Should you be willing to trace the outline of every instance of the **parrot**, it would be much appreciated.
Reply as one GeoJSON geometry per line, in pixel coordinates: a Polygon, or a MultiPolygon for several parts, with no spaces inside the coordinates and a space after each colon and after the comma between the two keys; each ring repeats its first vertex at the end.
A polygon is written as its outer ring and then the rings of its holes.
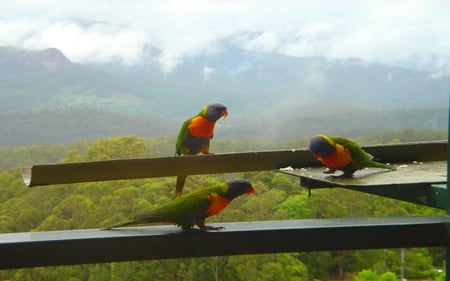
{"type": "MultiPolygon", "coordinates": [[[[203,109],[196,115],[186,120],[182,125],[177,139],[176,146],[175,156],[186,155],[195,155],[199,153],[209,154],[209,147],[210,139],[212,139],[214,134],[214,129],[216,121],[222,117],[226,118],[228,114],[227,107],[219,103],[213,103],[203,107],[203,109]]],[[[187,176],[181,175],[183,176],[177,176],[176,189],[176,197],[181,196],[185,181],[187,176]]]]}
{"type": "Polygon", "coordinates": [[[374,167],[392,170],[394,170],[394,167],[372,160],[373,157],[362,149],[357,143],[349,139],[342,137],[332,137],[324,135],[317,135],[310,139],[309,148],[315,158],[324,164],[328,168],[323,172],[326,173],[333,174],[336,170],[340,170],[343,172],[342,177],[352,177],[355,171],[368,167],[374,167]]]}
{"type": "Polygon", "coordinates": [[[223,209],[235,198],[241,195],[254,193],[254,189],[251,183],[245,179],[236,179],[220,184],[216,186],[195,191],[187,195],[176,198],[172,200],[168,203],[146,214],[137,216],[131,221],[105,228],[104,230],[108,230],[121,227],[143,225],[147,224],[168,222],[173,223],[182,228],[183,231],[190,231],[196,224],[200,230],[219,230],[224,228],[222,227],[205,226],[205,219],[218,213],[223,209]]]}

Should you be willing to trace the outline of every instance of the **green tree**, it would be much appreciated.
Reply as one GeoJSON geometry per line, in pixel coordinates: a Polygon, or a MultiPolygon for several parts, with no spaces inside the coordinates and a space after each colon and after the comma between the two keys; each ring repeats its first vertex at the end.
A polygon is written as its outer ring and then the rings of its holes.
{"type": "Polygon", "coordinates": [[[275,210],[275,218],[282,219],[294,219],[311,218],[312,212],[311,208],[309,206],[309,198],[305,191],[304,193],[300,194],[292,195],[288,197],[280,204],[276,206],[275,210]]]}
{"type": "Polygon", "coordinates": [[[89,199],[81,195],[76,195],[76,194],[68,197],[55,207],[52,212],[41,224],[38,229],[41,230],[53,230],[72,229],[93,227],[97,226],[97,210],[94,203],[89,199]]]}
{"type": "Polygon", "coordinates": [[[142,157],[146,149],[146,142],[143,138],[135,136],[121,136],[119,137],[108,138],[95,140],[87,149],[87,160],[103,160],[123,158],[133,158],[142,157]]]}
{"type": "Polygon", "coordinates": [[[214,281],[220,281],[221,279],[222,271],[224,267],[224,266],[227,262],[228,258],[227,256],[219,256],[215,257],[211,257],[207,258],[206,259],[210,266],[211,271],[213,278],[214,281]]]}
{"type": "Polygon", "coordinates": [[[354,275],[353,281],[378,281],[378,277],[376,272],[372,271],[373,270],[365,269],[367,270],[363,270],[356,275],[355,277],[354,275]]]}
{"type": "Polygon", "coordinates": [[[237,275],[240,281],[251,280],[263,281],[280,280],[280,281],[287,280],[296,280],[300,281],[309,279],[307,267],[298,259],[296,254],[275,254],[271,255],[236,256],[229,257],[229,265],[235,268],[237,275]]]}
{"type": "Polygon", "coordinates": [[[366,269],[361,271],[353,277],[353,281],[396,281],[397,279],[395,273],[391,272],[387,272],[380,274],[379,274],[375,271],[368,269],[366,269]]]}
{"type": "Polygon", "coordinates": [[[434,268],[432,264],[432,259],[428,252],[426,248],[418,249],[414,248],[405,250],[405,271],[404,273],[406,278],[423,279],[431,279],[436,277],[437,273],[434,268]]]}
{"type": "Polygon", "coordinates": [[[318,252],[309,252],[299,253],[299,260],[303,262],[308,269],[308,272],[311,279],[315,279],[324,280],[329,279],[331,275],[331,269],[333,262],[332,252],[328,251],[322,251],[318,252]]]}
{"type": "Polygon", "coordinates": [[[289,194],[293,193],[294,192],[298,192],[299,187],[298,186],[298,180],[294,177],[290,176],[280,173],[276,173],[273,177],[270,183],[270,186],[279,190],[281,190],[289,194]]]}
{"type": "Polygon", "coordinates": [[[42,218],[42,215],[38,208],[29,205],[29,203],[26,198],[22,198],[18,197],[7,201],[0,207],[0,214],[3,213],[4,215],[0,219],[1,221],[6,222],[7,229],[5,229],[5,232],[25,232],[30,230],[36,227],[39,222],[42,218]]]}
{"type": "Polygon", "coordinates": [[[377,281],[397,281],[397,278],[395,273],[391,272],[386,272],[384,273],[379,276],[377,281]]]}

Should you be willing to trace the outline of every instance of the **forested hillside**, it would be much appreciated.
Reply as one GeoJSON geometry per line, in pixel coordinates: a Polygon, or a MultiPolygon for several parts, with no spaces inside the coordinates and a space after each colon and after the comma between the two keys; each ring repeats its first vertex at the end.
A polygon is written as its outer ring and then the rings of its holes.
{"type": "MultiPolygon", "coordinates": [[[[270,141],[283,142],[287,140],[324,132],[331,134],[344,134],[350,137],[357,137],[371,134],[381,130],[400,130],[404,128],[446,130],[448,121],[448,109],[444,107],[432,109],[378,110],[359,109],[337,110],[331,106],[322,106],[282,110],[270,113],[270,111],[254,113],[250,118],[233,108],[229,108],[229,118],[218,122],[216,132],[217,139],[231,139],[254,138],[264,141],[270,141]]],[[[9,146],[29,145],[39,143],[66,143],[81,140],[92,140],[97,138],[131,134],[146,138],[169,137],[176,137],[182,121],[165,119],[152,115],[132,115],[125,113],[115,113],[92,109],[65,108],[61,109],[15,113],[0,113],[0,145],[9,146]]],[[[201,109],[195,109],[194,114],[201,109]]]]}
{"type": "MultiPolygon", "coordinates": [[[[20,168],[31,164],[83,161],[173,155],[175,139],[170,137],[146,139],[135,135],[129,135],[56,145],[46,144],[12,147],[0,147],[0,228],[2,233],[89,228],[98,228],[125,220],[135,214],[139,214],[172,200],[175,183],[175,177],[55,185],[28,189],[23,183],[20,174],[20,168]]],[[[95,264],[10,270],[0,271],[0,280],[69,280],[73,281],[96,280],[304,280],[329,280],[338,278],[366,280],[364,276],[372,276],[372,280],[394,281],[399,273],[400,263],[400,249],[379,249],[381,250],[336,251],[266,255],[217,257],[95,264]]],[[[186,192],[216,184],[234,178],[248,178],[253,184],[257,194],[238,198],[220,214],[207,220],[207,222],[218,222],[378,216],[442,214],[440,210],[342,189],[326,189],[314,191],[311,197],[298,186],[298,179],[270,171],[215,175],[202,175],[188,177],[185,188],[186,192]]],[[[443,267],[445,250],[441,248],[414,248],[405,250],[405,278],[435,280],[443,277],[436,270],[443,267]]],[[[215,152],[242,151],[305,147],[308,140],[307,136],[278,143],[249,138],[237,140],[227,139],[214,139],[211,149],[215,152]]],[[[423,130],[407,129],[378,132],[356,139],[362,144],[384,143],[447,139],[447,130],[423,130]]]]}

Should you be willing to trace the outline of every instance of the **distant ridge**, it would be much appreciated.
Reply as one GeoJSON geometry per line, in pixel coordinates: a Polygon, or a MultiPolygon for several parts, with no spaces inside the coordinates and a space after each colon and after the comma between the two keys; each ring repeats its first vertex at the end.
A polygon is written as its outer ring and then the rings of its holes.
{"type": "Polygon", "coordinates": [[[24,65],[33,66],[42,66],[55,69],[56,68],[72,65],[72,63],[59,49],[55,48],[48,48],[41,51],[33,52],[25,52],[19,57],[18,62],[24,65]]]}
{"type": "MultiPolygon", "coordinates": [[[[329,112],[321,114],[311,115],[281,114],[277,119],[269,116],[251,120],[222,120],[217,125],[214,139],[218,140],[254,138],[263,141],[283,142],[291,139],[323,133],[334,135],[345,135],[349,137],[360,137],[387,130],[401,130],[408,128],[423,130],[447,130],[448,114],[448,109],[443,108],[439,109],[383,111],[385,110],[351,110],[346,114],[329,112]]],[[[90,109],[80,109],[74,108],[22,113],[0,113],[0,146],[11,146],[28,145],[38,143],[67,143],[80,140],[91,140],[102,137],[110,137],[120,135],[136,135],[147,138],[169,137],[174,140],[182,123],[153,116],[136,116],[120,113],[113,113],[90,109]]]]}
{"type": "Polygon", "coordinates": [[[65,143],[82,140],[91,140],[102,137],[107,137],[121,135],[137,135],[148,138],[154,138],[164,136],[169,136],[174,137],[178,133],[178,129],[179,124],[169,120],[164,120],[154,116],[130,116],[126,114],[106,112],[88,108],[82,109],[78,108],[74,109],[67,108],[65,109],[43,110],[43,111],[20,113],[0,113],[0,146],[12,146],[27,145],[37,143],[65,143]]]}
{"type": "Polygon", "coordinates": [[[257,53],[233,49],[212,55],[201,55],[184,62],[171,73],[164,74],[154,65],[144,65],[137,68],[106,65],[80,65],[72,62],[57,49],[51,48],[40,51],[29,51],[6,48],[0,48],[0,112],[21,112],[29,110],[42,110],[66,107],[86,107],[113,112],[123,112],[129,114],[151,114],[170,119],[183,120],[199,110],[205,104],[211,102],[221,102],[227,105],[233,114],[254,116],[263,112],[271,114],[290,108],[303,108],[318,105],[332,105],[337,110],[342,107],[353,107],[378,109],[435,108],[448,103],[450,76],[442,75],[399,67],[365,63],[354,59],[329,61],[322,58],[298,58],[266,53],[257,53]]]}
{"type": "Polygon", "coordinates": [[[448,115],[450,76],[423,71],[370,63],[354,59],[328,60],[321,58],[299,58],[267,53],[258,53],[235,49],[225,50],[219,53],[200,55],[185,61],[170,73],[163,73],[154,65],[125,66],[116,64],[81,65],[70,61],[60,50],[53,48],[37,51],[31,51],[0,47],[0,120],[1,144],[11,145],[44,141],[60,142],[120,134],[137,134],[150,137],[157,136],[175,136],[182,122],[198,112],[206,103],[221,102],[229,108],[229,117],[218,125],[217,136],[223,133],[230,137],[254,137],[280,140],[320,130],[330,130],[357,135],[365,130],[401,129],[405,126],[414,128],[445,129],[448,115]],[[28,136],[19,130],[27,130],[28,136]]]}

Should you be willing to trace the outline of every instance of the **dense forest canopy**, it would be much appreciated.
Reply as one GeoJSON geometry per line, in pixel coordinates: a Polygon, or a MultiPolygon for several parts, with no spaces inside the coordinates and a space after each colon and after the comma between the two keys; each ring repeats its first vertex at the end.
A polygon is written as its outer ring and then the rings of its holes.
{"type": "MultiPolygon", "coordinates": [[[[47,144],[13,147],[0,147],[1,164],[0,169],[0,233],[91,228],[98,228],[122,221],[172,200],[175,177],[55,185],[30,189],[25,187],[20,174],[20,168],[31,164],[56,163],[173,155],[174,147],[174,137],[146,139],[133,134],[57,145],[47,144]]],[[[382,249],[378,250],[335,251],[245,256],[236,256],[129,262],[6,270],[0,271],[0,279],[15,280],[61,280],[62,276],[67,280],[293,280],[329,280],[337,277],[358,280],[394,280],[400,269],[400,249],[382,249]]],[[[258,194],[235,199],[221,214],[207,220],[207,222],[218,222],[350,217],[442,214],[442,211],[432,208],[342,189],[326,189],[314,191],[311,197],[299,186],[296,178],[270,171],[212,175],[189,176],[185,188],[186,192],[213,185],[237,177],[250,179],[258,194]]],[[[429,279],[442,278],[438,271],[444,264],[444,248],[413,248],[405,250],[405,276],[409,279],[429,279]]],[[[254,139],[213,139],[212,150],[216,152],[248,151],[306,147],[309,137],[304,137],[279,143],[254,139]]],[[[447,139],[447,131],[406,129],[399,131],[383,131],[355,139],[362,144],[389,143],[447,139]]]]}

